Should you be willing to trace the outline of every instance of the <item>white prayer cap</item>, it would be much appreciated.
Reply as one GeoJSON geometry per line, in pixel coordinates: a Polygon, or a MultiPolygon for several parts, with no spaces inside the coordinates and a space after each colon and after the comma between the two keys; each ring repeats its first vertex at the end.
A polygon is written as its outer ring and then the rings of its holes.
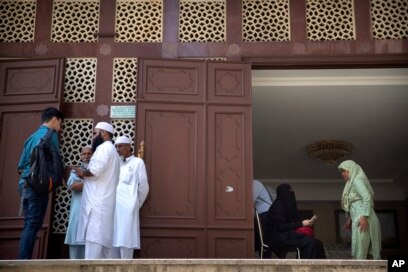
{"type": "Polygon", "coordinates": [[[125,136],[121,136],[117,138],[115,142],[115,145],[120,144],[131,144],[131,142],[129,138],[125,136]]]}
{"type": "Polygon", "coordinates": [[[106,122],[99,122],[95,127],[95,128],[105,130],[103,131],[111,132],[109,133],[114,134],[114,130],[112,125],[106,122]]]}

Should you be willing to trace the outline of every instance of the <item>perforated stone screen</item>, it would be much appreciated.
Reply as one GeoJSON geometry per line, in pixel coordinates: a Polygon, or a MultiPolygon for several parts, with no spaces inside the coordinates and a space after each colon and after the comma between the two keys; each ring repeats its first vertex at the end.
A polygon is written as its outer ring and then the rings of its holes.
{"type": "Polygon", "coordinates": [[[408,0],[371,0],[371,15],[372,35],[374,39],[408,39],[408,0]]]}
{"type": "Polygon", "coordinates": [[[242,9],[243,25],[243,40],[249,42],[286,41],[290,40],[290,31],[289,0],[244,0],[242,9]]]}
{"type": "Polygon", "coordinates": [[[134,119],[113,119],[111,122],[113,126],[115,131],[114,135],[114,139],[115,141],[117,137],[122,136],[126,136],[131,140],[131,144],[133,148],[134,152],[135,150],[135,145],[134,141],[135,135],[135,123],[134,119]]]}
{"type": "Polygon", "coordinates": [[[33,42],[34,40],[35,21],[36,11],[36,0],[0,0],[0,42],[33,42]]]}
{"type": "Polygon", "coordinates": [[[64,95],[64,102],[94,102],[95,94],[96,76],[97,58],[68,58],[66,64],[65,74],[64,95]]]}
{"type": "Polygon", "coordinates": [[[137,58],[115,58],[113,62],[113,93],[112,91],[113,99],[112,97],[113,102],[136,102],[137,76],[137,58]]]}
{"type": "Polygon", "coordinates": [[[82,147],[92,144],[93,128],[93,119],[68,119],[68,118],[64,120],[61,137],[61,153],[65,165],[80,165],[80,155],[82,147]]]}
{"type": "Polygon", "coordinates": [[[52,232],[55,234],[61,234],[66,233],[66,230],[68,225],[69,213],[71,198],[71,190],[65,185],[64,185],[56,189],[56,195],[54,208],[54,214],[52,226],[52,232]]]}
{"type": "Polygon", "coordinates": [[[226,5],[225,0],[180,0],[179,5],[180,5],[179,18],[179,40],[182,42],[226,42],[226,5]]]}
{"type": "Polygon", "coordinates": [[[307,28],[307,38],[312,41],[335,40],[351,40],[355,39],[354,10],[354,4],[353,0],[306,0],[306,16],[307,20],[306,24],[307,28]]]}
{"type": "Polygon", "coordinates": [[[116,18],[115,31],[117,35],[115,38],[115,42],[162,42],[162,37],[163,7],[162,0],[117,0],[116,5],[116,18]]]}
{"type": "Polygon", "coordinates": [[[51,41],[56,42],[96,42],[97,38],[94,34],[98,32],[99,26],[99,0],[54,0],[52,20],[51,41]]]}

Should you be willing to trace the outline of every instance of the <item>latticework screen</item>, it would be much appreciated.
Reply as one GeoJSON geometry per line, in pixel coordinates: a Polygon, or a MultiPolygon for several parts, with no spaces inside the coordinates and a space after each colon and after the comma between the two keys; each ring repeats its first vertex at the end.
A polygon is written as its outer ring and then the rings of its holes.
{"type": "Polygon", "coordinates": [[[243,40],[247,42],[256,42],[279,41],[286,41],[290,40],[290,27],[289,4],[289,0],[243,0],[242,16],[243,24],[243,40]]]}
{"type": "Polygon", "coordinates": [[[312,41],[323,41],[346,40],[351,40],[355,39],[354,10],[354,4],[353,0],[306,0],[307,38],[312,41]]]}
{"type": "Polygon", "coordinates": [[[36,11],[36,0],[0,0],[0,42],[33,42],[34,40],[35,25],[36,11]]]}

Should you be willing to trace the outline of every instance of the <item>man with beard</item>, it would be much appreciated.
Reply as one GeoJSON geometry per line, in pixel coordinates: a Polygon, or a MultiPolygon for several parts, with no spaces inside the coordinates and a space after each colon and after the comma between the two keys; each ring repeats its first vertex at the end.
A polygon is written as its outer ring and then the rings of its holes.
{"type": "MultiPolygon", "coordinates": [[[[72,170],[68,179],[67,184],[71,191],[72,192],[71,197],[70,209],[68,225],[66,233],[65,241],[64,243],[69,245],[69,255],[70,259],[84,259],[85,255],[85,246],[83,242],[77,242],[76,240],[78,225],[79,215],[81,206],[81,202],[83,186],[83,179],[79,178],[75,170],[72,170]]],[[[81,162],[82,163],[81,168],[85,170],[87,168],[93,153],[91,146],[86,146],[82,148],[80,156],[81,162]]]]}
{"type": "Polygon", "coordinates": [[[120,163],[120,159],[112,141],[114,130],[111,124],[104,122],[100,122],[95,126],[92,147],[94,153],[89,163],[87,170],[76,168],[77,175],[84,178],[84,186],[81,204],[81,209],[78,228],[77,241],[85,241],[85,259],[96,259],[111,258],[115,257],[112,245],[115,203],[116,195],[115,195],[117,183],[119,178],[120,163]]]}
{"type": "Polygon", "coordinates": [[[149,189],[145,165],[142,159],[135,157],[132,153],[131,140],[125,136],[121,136],[116,139],[115,144],[117,150],[123,161],[121,162],[119,181],[116,191],[116,203],[114,229],[113,246],[117,248],[117,255],[122,259],[133,259],[134,249],[140,249],[140,234],[139,211],[147,196],[149,189]]]}

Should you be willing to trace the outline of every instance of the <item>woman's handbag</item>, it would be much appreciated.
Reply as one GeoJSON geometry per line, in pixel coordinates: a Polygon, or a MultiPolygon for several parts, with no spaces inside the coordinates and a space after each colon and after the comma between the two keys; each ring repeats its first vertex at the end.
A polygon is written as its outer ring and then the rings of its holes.
{"type": "Polygon", "coordinates": [[[314,229],[312,227],[304,226],[302,227],[300,227],[295,230],[298,233],[305,235],[305,236],[314,237],[314,229]]]}

